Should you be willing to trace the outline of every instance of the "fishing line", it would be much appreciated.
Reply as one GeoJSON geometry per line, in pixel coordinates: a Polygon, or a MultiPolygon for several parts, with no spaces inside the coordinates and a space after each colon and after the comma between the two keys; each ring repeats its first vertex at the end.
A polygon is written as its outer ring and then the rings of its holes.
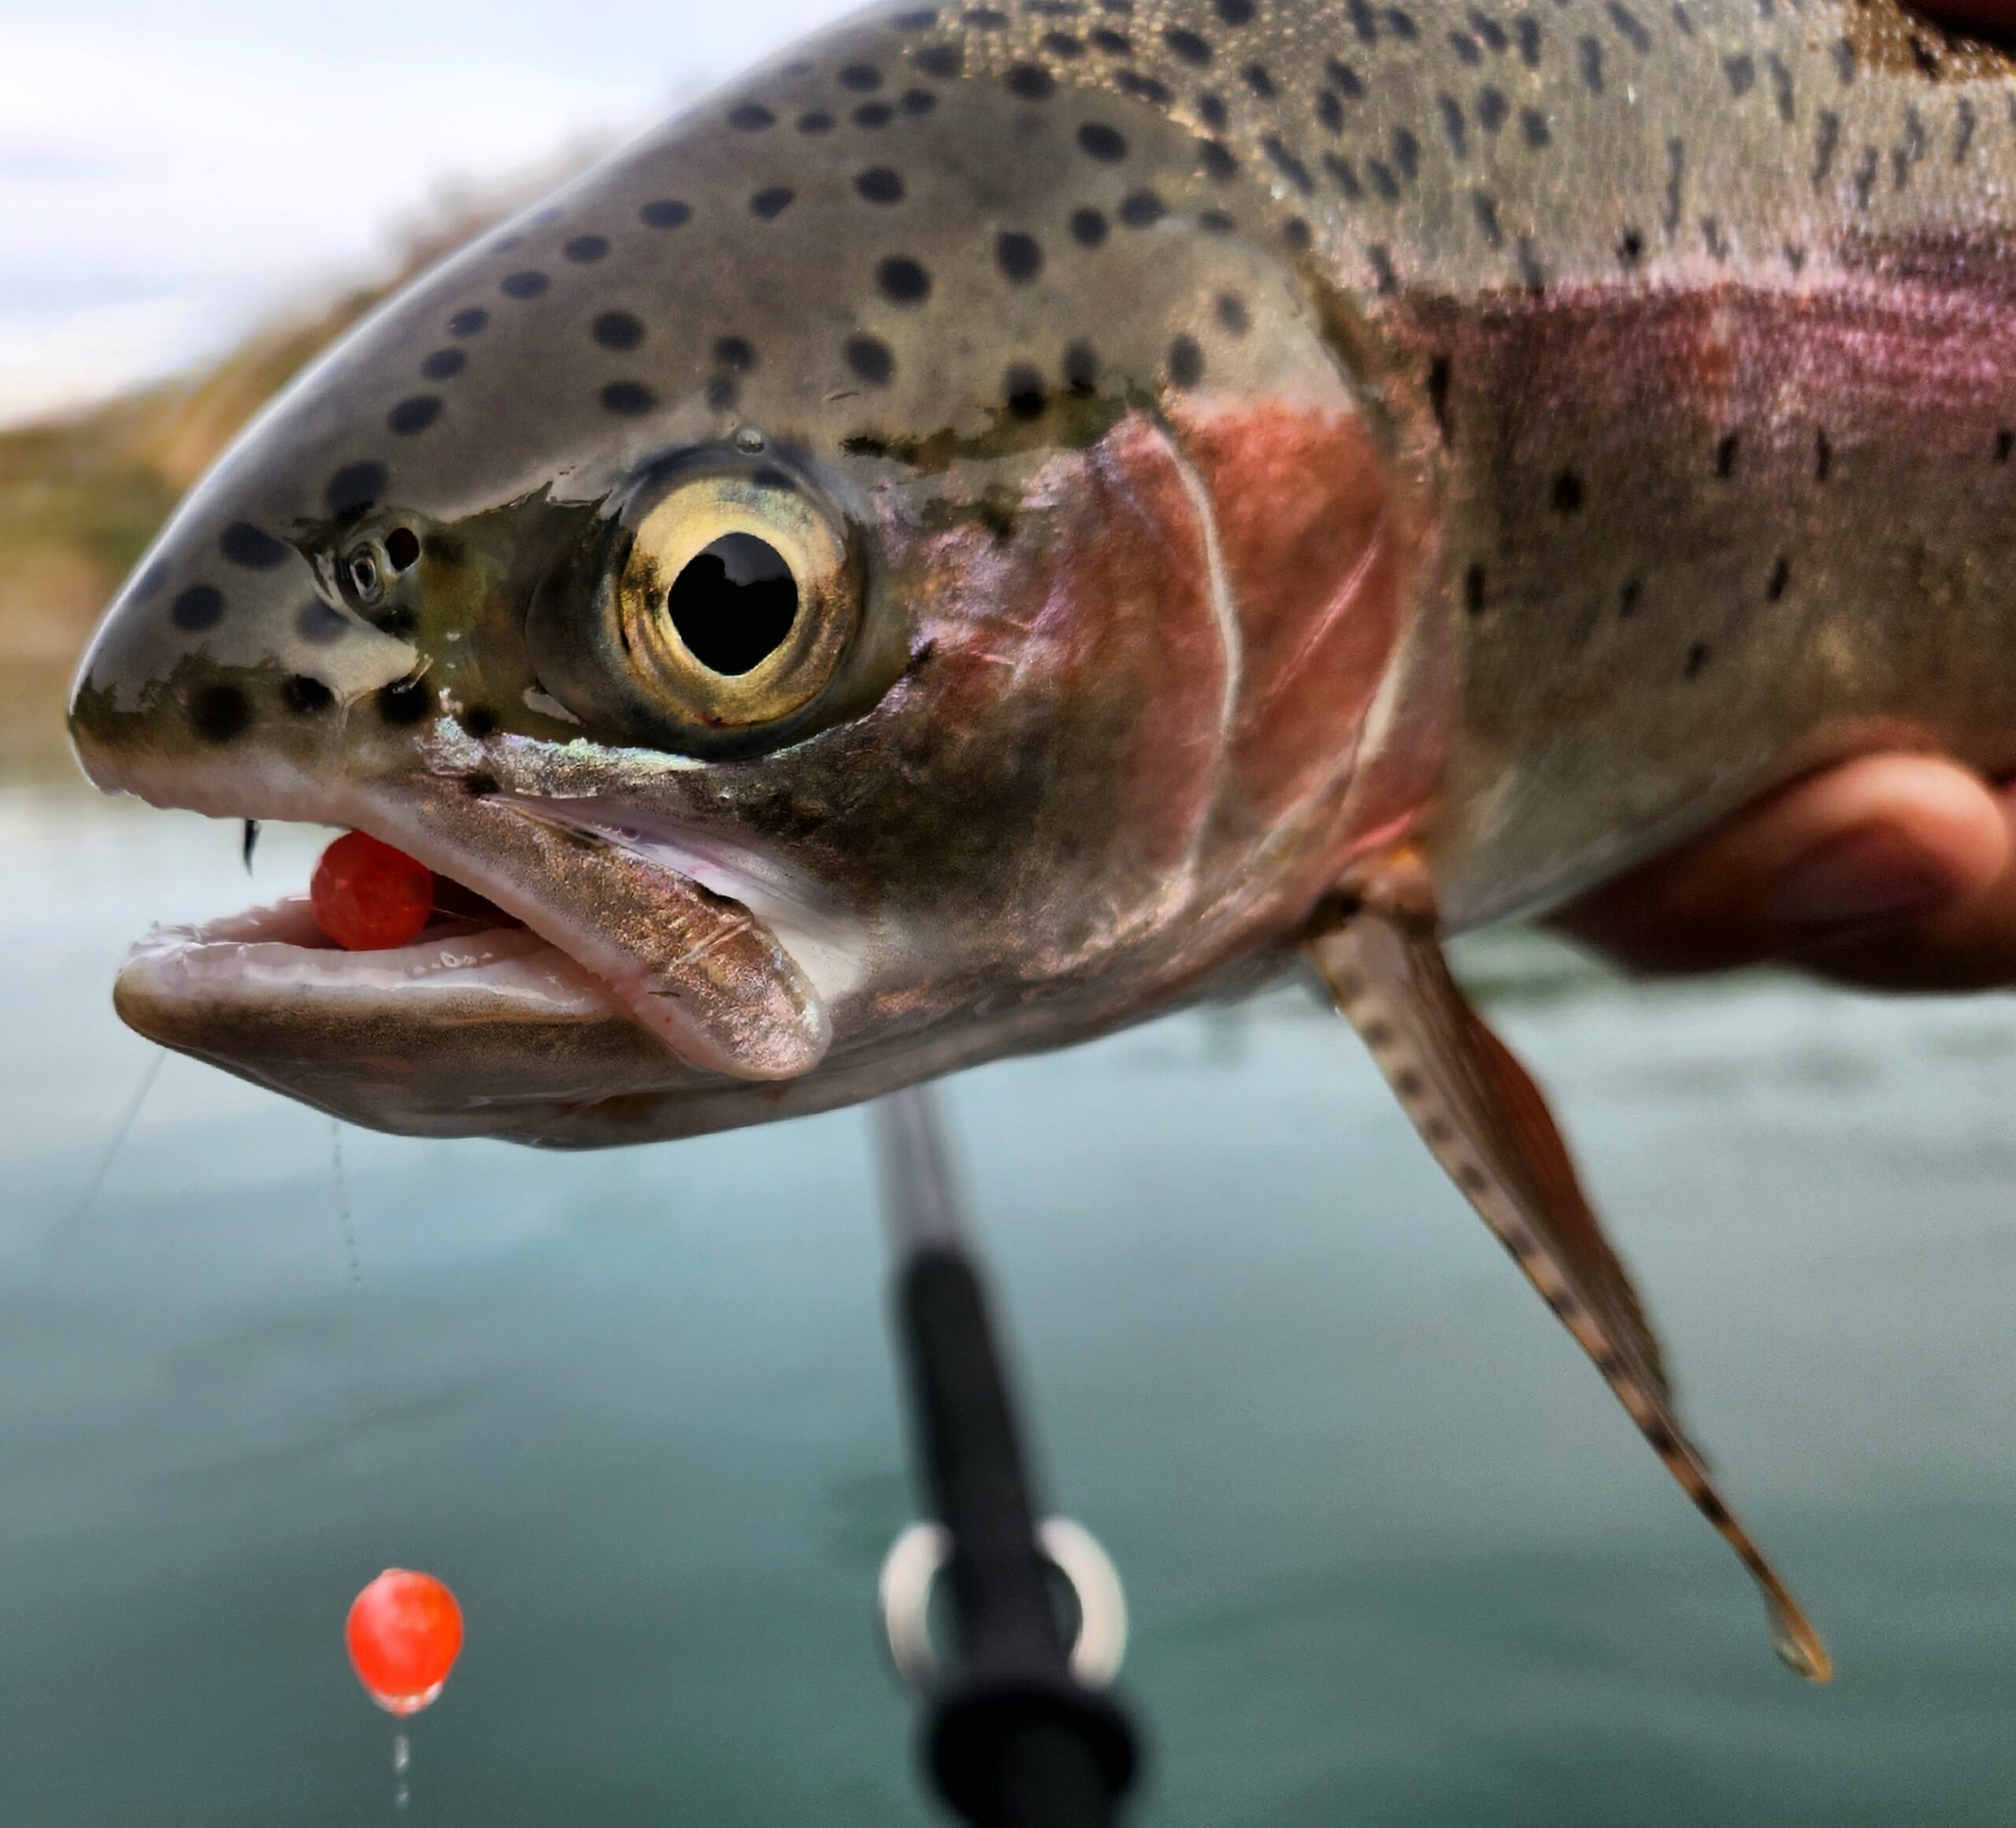
{"type": "Polygon", "coordinates": [[[108,1144],[98,1161],[81,1200],[52,1232],[44,1248],[44,1257],[40,1280],[45,1283],[54,1270],[66,1240],[76,1233],[92,1212],[115,1161],[132,1132],[166,1057],[165,1052],[157,1049],[152,1055],[108,1144]]]}
{"type": "Polygon", "coordinates": [[[333,1116],[330,1119],[331,1153],[335,1203],[347,1263],[349,1282],[353,1288],[361,1288],[360,1261],[346,1192],[341,1144],[340,1123],[333,1116]]]}
{"type": "Polygon", "coordinates": [[[254,852],[262,828],[259,821],[248,818],[244,820],[242,842],[242,858],[247,876],[252,875],[254,852]]]}

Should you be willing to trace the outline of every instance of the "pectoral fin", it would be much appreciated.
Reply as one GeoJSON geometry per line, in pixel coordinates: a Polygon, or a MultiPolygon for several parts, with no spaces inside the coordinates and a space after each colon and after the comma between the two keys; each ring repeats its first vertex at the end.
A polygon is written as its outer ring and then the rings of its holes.
{"type": "Polygon", "coordinates": [[[1676,1415],[1659,1348],[1636,1292],[1586,1200],[1559,1132],[1535,1082],[1471,1007],[1450,973],[1440,943],[1432,901],[1421,877],[1402,874],[1390,888],[1345,903],[1309,944],[1315,962],[1434,1155],[1562,1323],[1574,1335],[1681,1487],[1736,1552],[1764,1595],[1779,1656],[1796,1674],[1818,1682],[1831,1678],[1831,1659],[1810,1623],[1718,1491],[1711,1472],[1676,1415]]]}

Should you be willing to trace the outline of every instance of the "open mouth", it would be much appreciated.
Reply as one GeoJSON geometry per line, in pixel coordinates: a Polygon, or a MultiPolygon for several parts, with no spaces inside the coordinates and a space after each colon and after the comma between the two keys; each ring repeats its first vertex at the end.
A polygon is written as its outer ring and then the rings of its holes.
{"type": "Polygon", "coordinates": [[[114,992],[122,1016],[150,1037],[268,1080],[340,1070],[343,1057],[393,1074],[410,1064],[447,1070],[458,1047],[517,1048],[530,1063],[624,1055],[628,1077],[795,1079],[819,1063],[832,1036],[825,999],[795,956],[754,910],[766,887],[762,868],[670,835],[609,825],[606,807],[494,791],[473,795],[458,782],[423,776],[389,786],[318,783],[293,772],[262,769],[258,781],[118,781],[146,799],[224,818],[301,820],[361,831],[432,873],[432,905],[418,929],[374,950],[349,950],[333,941],[308,897],[297,896],[198,925],[156,929],[128,955],[114,992]]]}

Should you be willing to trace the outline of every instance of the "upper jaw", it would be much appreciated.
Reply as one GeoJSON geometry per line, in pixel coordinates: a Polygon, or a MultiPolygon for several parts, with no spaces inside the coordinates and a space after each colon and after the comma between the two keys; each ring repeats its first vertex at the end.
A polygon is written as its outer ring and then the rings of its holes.
{"type": "MultiPolygon", "coordinates": [[[[550,1030],[554,1025],[630,1030],[617,1051],[636,1054],[623,1077],[659,1082],[717,1075],[756,1081],[795,1079],[817,1066],[832,1041],[831,1016],[812,980],[776,935],[742,903],[527,795],[472,792],[463,777],[413,772],[380,781],[314,776],[286,758],[240,756],[223,769],[153,763],[99,751],[81,757],[98,785],[219,817],[309,821],[358,829],[398,848],[521,921],[532,938],[502,948],[520,952],[521,970],[497,971],[495,958],[460,985],[508,1026],[550,1030]],[[541,941],[554,951],[525,972],[541,941]]],[[[402,1031],[406,1045],[424,1047],[445,1010],[441,999],[391,985],[384,955],[354,955],[332,976],[330,955],[321,953],[312,973],[269,973],[261,1014],[293,1030],[293,1047],[312,1047],[315,1029],[365,1020],[385,1042],[402,1031]]],[[[221,1018],[219,976],[198,968],[206,944],[243,945],[232,933],[157,935],[138,950],[121,977],[120,1007],[145,1032],[194,1052],[206,1019],[221,1018]]],[[[448,1025],[479,1019],[465,996],[448,1025]]],[[[244,1014],[249,994],[241,984],[230,999],[244,1014]]],[[[606,1056],[612,1038],[603,1033],[591,1051],[606,1056]]],[[[287,944],[276,931],[261,943],[287,944]]]]}

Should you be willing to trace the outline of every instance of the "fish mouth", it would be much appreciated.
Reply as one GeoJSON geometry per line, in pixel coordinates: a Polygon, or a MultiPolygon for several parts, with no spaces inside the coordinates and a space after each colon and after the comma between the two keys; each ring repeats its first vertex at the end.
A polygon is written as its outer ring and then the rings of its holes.
{"type": "Polygon", "coordinates": [[[124,769],[117,786],[148,800],[225,818],[296,821],[361,831],[416,858],[436,877],[436,909],[418,936],[395,949],[346,951],[324,936],[307,897],[298,895],[199,925],[156,927],[131,949],[114,984],[117,1013],[143,1036],[347,1118],[406,1133],[513,1135],[549,1140],[552,1115],[614,1099],[693,1096],[801,1079],[820,1064],[832,1038],[826,1001],[813,976],[750,903],[764,900],[767,884],[728,853],[610,820],[599,807],[502,792],[472,796],[462,784],[424,777],[387,785],[327,784],[289,770],[261,768],[254,779],[176,781],[124,769]]]}

